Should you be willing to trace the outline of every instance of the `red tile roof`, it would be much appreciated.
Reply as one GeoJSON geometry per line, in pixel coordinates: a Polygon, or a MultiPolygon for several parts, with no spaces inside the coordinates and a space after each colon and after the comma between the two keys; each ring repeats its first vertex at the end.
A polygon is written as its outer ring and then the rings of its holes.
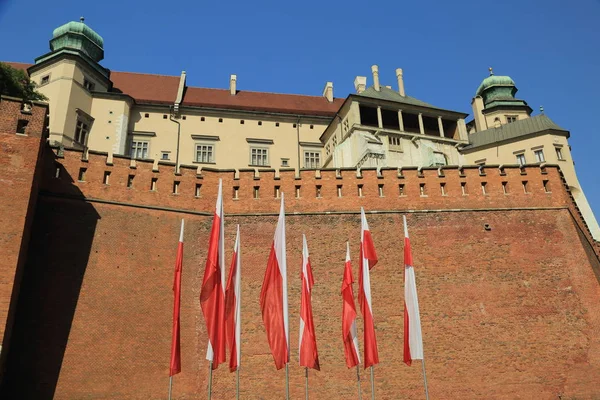
{"type": "MultiPolygon", "coordinates": [[[[341,106],[345,99],[337,98],[331,103],[321,96],[314,96],[245,91],[238,91],[235,96],[231,96],[228,89],[215,89],[192,87],[186,87],[182,105],[239,110],[271,112],[304,115],[333,116],[341,106]]],[[[173,104],[176,98],[180,77],[127,72],[111,71],[110,78],[113,83],[113,91],[127,94],[140,103],[173,104]]],[[[26,71],[33,64],[10,62],[6,62],[12,67],[26,71]]]]}

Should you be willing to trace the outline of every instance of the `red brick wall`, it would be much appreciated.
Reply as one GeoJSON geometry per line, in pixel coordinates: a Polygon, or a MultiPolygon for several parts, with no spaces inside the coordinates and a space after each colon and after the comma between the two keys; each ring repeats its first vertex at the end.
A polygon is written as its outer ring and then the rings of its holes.
{"type": "Polygon", "coordinates": [[[5,96],[0,96],[0,132],[15,134],[17,128],[18,120],[28,120],[28,125],[25,131],[27,135],[40,138],[45,134],[48,123],[47,124],[48,104],[38,102],[30,103],[32,107],[31,112],[25,112],[21,110],[22,104],[22,100],[16,98],[5,96]]]}
{"type": "MultiPolygon", "coordinates": [[[[283,398],[284,371],[275,371],[265,336],[258,300],[279,204],[273,193],[275,184],[286,194],[291,347],[290,384],[292,399],[303,396],[304,374],[297,364],[300,253],[302,232],[307,235],[315,279],[313,303],[322,371],[310,373],[312,398],[356,398],[355,371],[345,369],[340,330],[340,290],[346,240],[350,240],[355,277],[358,270],[359,206],[366,208],[371,229],[380,261],[372,272],[373,305],[381,362],[375,369],[377,399],[423,398],[420,365],[409,368],[401,363],[403,282],[401,216],[406,209],[414,252],[431,398],[485,398],[593,398],[598,395],[596,377],[600,375],[600,284],[594,273],[600,266],[582,230],[557,168],[506,168],[504,176],[497,168],[486,169],[483,177],[477,169],[448,169],[441,178],[436,170],[407,170],[400,177],[396,170],[364,171],[359,179],[354,171],[323,171],[320,180],[306,170],[298,180],[291,171],[274,180],[273,172],[262,173],[259,179],[243,171],[236,180],[233,173],[204,172],[201,176],[186,167],[178,177],[171,166],[162,165],[153,173],[150,163],[138,163],[134,170],[128,160],[115,158],[110,166],[105,156],[92,154],[83,162],[80,152],[65,151],[59,178],[50,164],[38,205],[17,313],[14,338],[0,395],[47,399],[98,398],[161,399],[167,392],[171,326],[173,265],[181,217],[186,219],[182,306],[182,346],[183,372],[175,377],[174,398],[204,398],[207,384],[206,333],[198,299],[218,178],[223,178],[226,219],[226,246],[229,262],[236,223],[242,226],[243,305],[241,398],[283,398]],[[79,168],[86,168],[85,182],[78,182],[79,168]],[[460,182],[467,182],[468,196],[462,196],[460,182]],[[158,178],[156,191],[149,191],[152,177],[158,178]],[[173,194],[173,181],[180,181],[179,194],[173,194]],[[419,185],[425,183],[427,197],[420,196],[419,185]],[[509,195],[502,193],[502,181],[508,182],[509,195]],[[128,175],[134,176],[132,189],[126,187],[128,175]],[[200,197],[195,198],[195,184],[201,184],[200,197]],[[258,200],[253,198],[253,187],[260,187],[258,200]],[[110,172],[108,185],[102,184],[106,170],[110,172]],[[301,186],[301,197],[295,199],[295,186],[301,186]],[[404,184],[405,196],[399,196],[399,184],[404,184]],[[358,197],[357,185],[363,185],[363,197],[358,197]],[[316,185],[320,185],[322,198],[316,198],[316,185]],[[528,193],[523,192],[522,181],[528,181],[528,193]],[[337,197],[337,185],[342,185],[342,198],[337,197]],[[445,183],[446,197],[441,194],[440,183],[445,183]],[[233,199],[234,187],[239,187],[237,199],[233,199]]],[[[234,376],[224,366],[214,373],[214,398],[233,398],[234,376]]],[[[364,372],[363,395],[369,396],[368,373],[364,372]]]]}

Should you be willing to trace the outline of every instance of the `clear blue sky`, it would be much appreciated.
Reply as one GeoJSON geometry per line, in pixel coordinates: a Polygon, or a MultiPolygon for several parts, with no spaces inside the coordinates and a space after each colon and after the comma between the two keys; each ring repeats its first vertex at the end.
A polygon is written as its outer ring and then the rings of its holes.
{"type": "Polygon", "coordinates": [[[599,110],[600,106],[600,2],[592,0],[566,1],[424,1],[416,2],[394,1],[365,2],[347,1],[189,1],[98,1],[92,2],[57,0],[51,2],[0,0],[0,60],[28,62],[47,51],[53,28],[84,15],[87,24],[104,37],[105,45],[104,66],[114,70],[178,75],[183,70],[187,71],[189,85],[227,88],[229,74],[237,73],[239,90],[249,90],[320,95],[325,81],[333,81],[335,97],[344,97],[353,90],[353,80],[356,75],[370,76],[370,65],[379,64],[382,83],[396,86],[394,68],[403,67],[407,94],[444,108],[471,113],[470,102],[478,85],[488,74],[487,67],[492,66],[497,75],[510,75],[517,83],[519,94],[537,113],[541,104],[550,118],[571,132],[571,143],[578,177],[596,214],[600,218],[600,170],[594,162],[600,154],[599,110]]]}

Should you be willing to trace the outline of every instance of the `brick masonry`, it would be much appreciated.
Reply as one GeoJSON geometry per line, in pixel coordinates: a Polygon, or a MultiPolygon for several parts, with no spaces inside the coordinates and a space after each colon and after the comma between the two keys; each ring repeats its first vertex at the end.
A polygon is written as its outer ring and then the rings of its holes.
{"type": "MultiPolygon", "coordinates": [[[[186,219],[182,306],[182,374],[175,376],[174,399],[205,398],[207,382],[206,333],[198,299],[218,179],[223,179],[226,217],[226,250],[229,263],[236,224],[241,224],[243,305],[241,399],[283,398],[284,371],[275,371],[263,328],[258,299],[279,206],[275,186],[286,195],[291,346],[290,387],[292,399],[303,396],[304,372],[297,364],[301,235],[306,233],[315,277],[313,304],[322,372],[310,372],[311,398],[356,398],[356,373],[345,368],[341,338],[341,286],[346,240],[350,241],[355,279],[358,271],[359,207],[365,207],[380,261],[372,271],[373,304],[381,364],[375,367],[376,393],[378,399],[423,398],[420,366],[407,367],[401,362],[403,281],[401,217],[407,212],[416,268],[431,398],[500,399],[595,399],[600,395],[595,377],[600,376],[600,297],[598,247],[590,242],[557,167],[487,168],[482,173],[476,168],[437,170],[363,170],[359,177],[356,171],[303,171],[298,179],[292,171],[274,172],[221,172],[183,168],[177,176],[172,166],[138,162],[111,156],[68,151],[48,162],[36,211],[11,346],[0,396],[43,399],[164,398],[167,392],[171,326],[173,265],[181,217],[186,219]],[[462,195],[461,182],[466,182],[467,195],[462,195]],[[157,179],[154,192],[150,190],[152,178],[157,179]],[[179,182],[177,194],[173,194],[174,182],[179,182]]],[[[214,374],[214,399],[233,398],[235,379],[224,366],[214,374]]],[[[362,372],[364,398],[370,396],[367,371],[362,372]]]]}

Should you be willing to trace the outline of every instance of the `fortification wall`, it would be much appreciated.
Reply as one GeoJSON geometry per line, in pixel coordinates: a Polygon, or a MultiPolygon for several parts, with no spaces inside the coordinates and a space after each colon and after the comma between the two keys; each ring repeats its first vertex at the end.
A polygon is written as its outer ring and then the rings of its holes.
{"type": "MultiPolygon", "coordinates": [[[[303,396],[304,374],[297,357],[302,232],[307,235],[315,279],[313,305],[322,372],[310,372],[311,398],[356,398],[356,372],[345,367],[341,337],[341,286],[346,240],[350,240],[355,278],[358,271],[359,207],[365,207],[380,262],[372,271],[373,306],[381,363],[375,369],[377,399],[423,398],[420,365],[408,368],[402,362],[402,214],[407,212],[416,269],[431,397],[440,399],[593,398],[599,394],[594,376],[600,376],[600,283],[594,272],[600,269],[572,203],[557,167],[468,168],[385,170],[302,171],[297,178],[294,171],[214,171],[183,167],[178,175],[172,165],[130,160],[107,155],[63,150],[58,158],[49,161],[36,213],[14,330],[15,335],[0,396],[44,399],[101,398],[153,399],[166,397],[171,330],[173,266],[181,217],[186,219],[182,306],[182,373],[175,377],[174,398],[204,398],[207,384],[206,331],[198,300],[219,177],[224,183],[227,266],[231,256],[236,223],[242,227],[242,346],[241,399],[283,398],[284,373],[274,369],[260,314],[259,295],[279,205],[276,187],[286,196],[291,347],[290,386],[292,399],[303,396]]],[[[233,398],[235,378],[224,365],[214,375],[214,398],[233,398]]],[[[363,397],[370,396],[367,373],[363,373],[363,397]]],[[[362,321],[359,317],[359,334],[362,338],[362,321]]]]}

